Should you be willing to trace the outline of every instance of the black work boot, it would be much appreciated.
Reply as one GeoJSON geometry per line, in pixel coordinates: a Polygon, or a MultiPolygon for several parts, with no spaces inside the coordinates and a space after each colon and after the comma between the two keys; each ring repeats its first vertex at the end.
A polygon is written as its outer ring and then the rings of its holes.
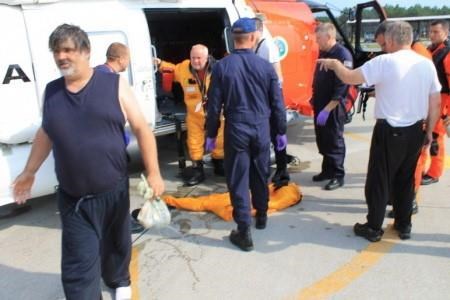
{"type": "Polygon", "coordinates": [[[267,212],[261,212],[257,211],[255,217],[255,228],[257,229],[261,229],[261,230],[266,228],[267,222],[267,212]]]}
{"type": "Polygon", "coordinates": [[[250,228],[248,228],[244,230],[232,230],[229,237],[231,243],[235,245],[244,251],[249,251],[253,250],[253,242],[252,240],[250,228]]]}
{"type": "Polygon", "coordinates": [[[225,176],[224,165],[224,160],[222,159],[216,159],[212,158],[212,161],[214,169],[214,174],[220,176],[225,176]]]}
{"type": "Polygon", "coordinates": [[[276,190],[284,186],[288,185],[288,184],[290,180],[290,176],[286,168],[277,168],[276,171],[271,180],[275,187],[275,191],[276,190]]]}
{"type": "Polygon", "coordinates": [[[186,170],[183,176],[183,178],[185,185],[189,186],[193,186],[198,184],[204,181],[205,179],[204,171],[203,166],[203,161],[199,160],[200,161],[193,161],[192,163],[192,167],[190,168],[186,168],[186,170]]]}

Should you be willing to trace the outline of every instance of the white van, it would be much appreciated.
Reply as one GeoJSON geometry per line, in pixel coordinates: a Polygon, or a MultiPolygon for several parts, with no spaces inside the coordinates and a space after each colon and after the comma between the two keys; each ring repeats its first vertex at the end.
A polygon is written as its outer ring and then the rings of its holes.
{"type": "MultiPolygon", "coordinates": [[[[227,41],[225,29],[237,19],[244,16],[254,16],[253,12],[243,1],[173,0],[104,1],[22,0],[0,0],[0,35],[1,39],[0,56],[0,206],[13,202],[10,184],[23,168],[31,148],[31,143],[35,133],[41,122],[42,97],[46,84],[60,75],[48,47],[48,36],[59,24],[66,23],[78,25],[88,33],[91,43],[91,66],[104,63],[106,50],[111,42],[121,42],[129,46],[131,54],[130,66],[123,75],[132,85],[148,123],[154,128],[155,135],[169,134],[175,132],[175,124],[169,113],[183,112],[184,107],[183,102],[167,104],[164,98],[159,97],[155,82],[155,70],[152,63],[154,56],[165,57],[172,57],[175,62],[187,58],[191,46],[196,43],[202,43],[209,46],[212,56],[221,57],[227,52],[227,41]],[[164,110],[165,115],[158,114],[158,103],[161,99],[164,110]]],[[[54,162],[51,154],[37,174],[35,183],[32,190],[32,197],[53,193],[57,184],[54,172],[54,162]]]]}

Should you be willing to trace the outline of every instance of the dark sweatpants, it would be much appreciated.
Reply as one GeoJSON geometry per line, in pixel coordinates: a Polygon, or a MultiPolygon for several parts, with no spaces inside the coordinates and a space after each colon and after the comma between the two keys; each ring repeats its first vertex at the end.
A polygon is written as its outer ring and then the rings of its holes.
{"type": "Polygon", "coordinates": [[[106,285],[112,288],[130,285],[129,265],[131,257],[131,238],[129,212],[129,189],[128,178],[125,178],[111,191],[95,195],[89,195],[82,198],[75,198],[68,195],[62,190],[58,190],[58,202],[62,226],[62,281],[65,295],[68,300],[91,299],[101,299],[100,278],[102,277],[106,285]]]}
{"type": "Polygon", "coordinates": [[[238,226],[239,231],[246,230],[251,224],[251,211],[249,187],[251,192],[251,203],[256,210],[262,213],[267,212],[268,206],[268,184],[269,170],[270,148],[270,135],[269,122],[265,122],[255,125],[228,122],[225,126],[224,139],[225,150],[224,163],[226,175],[227,185],[230,192],[231,201],[233,208],[233,217],[238,226]]]}
{"type": "Polygon", "coordinates": [[[321,171],[322,174],[329,178],[344,178],[345,174],[344,163],[346,151],[345,141],[344,138],[345,110],[342,104],[338,104],[331,112],[325,126],[317,126],[317,117],[319,113],[315,113],[314,120],[314,126],[316,138],[316,142],[319,152],[323,157],[321,171]]]}
{"type": "Polygon", "coordinates": [[[416,166],[424,140],[423,121],[418,122],[413,125],[406,127],[392,127],[384,120],[378,120],[374,128],[371,145],[367,177],[365,187],[365,195],[368,208],[367,220],[370,227],[376,230],[381,229],[385,214],[386,206],[391,196],[393,200],[393,206],[395,213],[395,222],[399,229],[405,229],[411,225],[412,202],[414,198],[414,175],[416,166]]]}

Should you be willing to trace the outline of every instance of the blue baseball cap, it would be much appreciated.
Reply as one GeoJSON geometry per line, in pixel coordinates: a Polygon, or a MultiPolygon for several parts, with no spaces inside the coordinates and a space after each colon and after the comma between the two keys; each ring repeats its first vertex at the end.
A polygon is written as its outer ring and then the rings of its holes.
{"type": "Polygon", "coordinates": [[[256,24],[254,19],[245,17],[241,18],[234,22],[233,26],[232,24],[231,32],[235,34],[241,34],[255,32],[256,30],[256,24]]]}

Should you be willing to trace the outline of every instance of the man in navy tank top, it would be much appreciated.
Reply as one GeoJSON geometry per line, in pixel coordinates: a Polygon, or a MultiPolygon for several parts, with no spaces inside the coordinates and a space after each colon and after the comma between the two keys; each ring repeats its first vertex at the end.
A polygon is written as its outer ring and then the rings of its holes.
{"type": "Polygon", "coordinates": [[[101,299],[100,278],[108,286],[116,290],[116,299],[131,299],[129,266],[131,255],[131,246],[128,181],[124,133],[124,125],[128,121],[138,141],[148,175],[147,179],[157,197],[164,192],[164,183],[159,170],[155,137],[146,122],[129,85],[116,74],[96,71],[89,67],[90,43],[87,34],[77,26],[64,24],[57,27],[49,37],[49,47],[53,54],[55,62],[63,77],[49,83],[46,88],[44,100],[42,125],[36,134],[28,161],[22,173],[18,176],[13,184],[13,191],[16,202],[20,205],[26,201],[37,171],[48,155],[53,151],[56,175],[59,183],[58,192],[58,203],[62,225],[62,256],[61,269],[64,292],[67,299],[101,299]]]}

